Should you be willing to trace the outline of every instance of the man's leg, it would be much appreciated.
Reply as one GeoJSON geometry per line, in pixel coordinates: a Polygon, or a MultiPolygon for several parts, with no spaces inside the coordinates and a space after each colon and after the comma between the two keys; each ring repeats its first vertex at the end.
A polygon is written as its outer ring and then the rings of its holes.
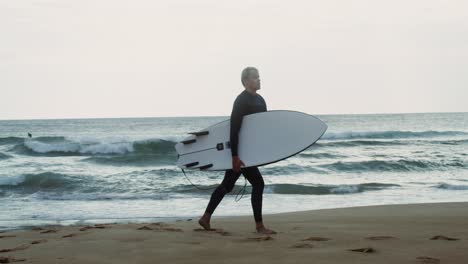
{"type": "Polygon", "coordinates": [[[258,232],[266,234],[273,234],[277,232],[266,228],[263,223],[262,214],[262,205],[264,185],[263,177],[257,167],[247,167],[242,172],[243,174],[251,184],[252,186],[251,202],[253,210],[255,222],[256,222],[256,228],[258,232]]]}
{"type": "Polygon", "coordinates": [[[223,180],[221,184],[216,188],[212,194],[204,215],[200,218],[199,223],[204,229],[209,230],[210,228],[210,222],[211,216],[223,198],[227,193],[231,192],[237,180],[241,174],[241,172],[236,172],[231,169],[225,171],[225,175],[223,180]]]}

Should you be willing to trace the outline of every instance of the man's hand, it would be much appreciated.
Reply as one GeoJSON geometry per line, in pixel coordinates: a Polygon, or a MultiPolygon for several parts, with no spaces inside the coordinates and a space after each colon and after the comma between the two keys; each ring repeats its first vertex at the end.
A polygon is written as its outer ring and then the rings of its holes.
{"type": "Polygon", "coordinates": [[[239,172],[240,170],[241,165],[245,166],[245,165],[242,160],[240,160],[238,156],[233,156],[232,159],[232,163],[233,169],[235,172],[239,172]]]}

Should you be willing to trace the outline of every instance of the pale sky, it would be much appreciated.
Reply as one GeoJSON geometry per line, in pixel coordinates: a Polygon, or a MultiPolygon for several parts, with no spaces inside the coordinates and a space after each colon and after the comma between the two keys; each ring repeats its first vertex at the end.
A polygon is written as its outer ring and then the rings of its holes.
{"type": "Polygon", "coordinates": [[[468,0],[442,0],[322,0],[318,1],[304,0],[162,0],[132,1],[110,0],[0,0],[0,119],[189,116],[230,116],[234,99],[243,89],[240,80],[241,70],[248,65],[259,68],[262,86],[259,92],[265,99],[269,110],[288,109],[313,114],[399,113],[416,112],[468,112],[468,0]]]}

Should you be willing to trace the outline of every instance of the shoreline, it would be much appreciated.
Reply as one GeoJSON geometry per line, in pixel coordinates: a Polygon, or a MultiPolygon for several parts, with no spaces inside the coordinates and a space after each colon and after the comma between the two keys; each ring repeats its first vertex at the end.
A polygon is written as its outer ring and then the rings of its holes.
{"type": "MultiPolygon", "coordinates": [[[[77,223],[65,224],[47,224],[29,225],[21,226],[10,229],[0,229],[0,233],[4,232],[19,231],[29,231],[34,228],[61,227],[80,227],[97,224],[99,225],[103,224],[106,225],[110,224],[115,225],[138,224],[152,223],[153,222],[170,223],[186,221],[188,222],[193,221],[196,223],[201,214],[196,216],[182,216],[178,217],[174,216],[160,217],[147,217],[125,218],[102,218],[80,219],[52,220],[38,220],[36,221],[51,222],[75,222],[77,223]],[[152,221],[146,221],[148,220],[154,220],[152,221]]],[[[295,211],[272,213],[264,213],[263,217],[267,219],[271,216],[275,216],[293,214],[303,214],[312,213],[324,210],[356,209],[363,208],[372,207],[408,205],[425,205],[448,204],[461,204],[468,203],[468,201],[457,201],[451,202],[433,202],[429,203],[425,202],[419,203],[406,203],[365,205],[342,207],[322,208],[318,209],[295,211]]],[[[222,219],[251,217],[253,220],[253,214],[238,215],[230,215],[212,216],[212,222],[218,219],[222,219]]],[[[7,220],[12,222],[16,220],[7,220]]]]}
{"type": "Polygon", "coordinates": [[[265,224],[279,233],[269,236],[255,233],[252,216],[217,217],[212,219],[212,231],[201,230],[195,218],[190,221],[156,222],[120,224],[104,224],[50,227],[19,231],[8,231],[0,233],[0,258],[9,258],[10,262],[21,259],[25,263],[156,263],[167,261],[171,263],[242,263],[295,263],[308,262],[312,259],[319,263],[465,263],[468,258],[468,202],[445,202],[443,203],[432,203],[377,205],[303,211],[264,215],[265,224]]]}

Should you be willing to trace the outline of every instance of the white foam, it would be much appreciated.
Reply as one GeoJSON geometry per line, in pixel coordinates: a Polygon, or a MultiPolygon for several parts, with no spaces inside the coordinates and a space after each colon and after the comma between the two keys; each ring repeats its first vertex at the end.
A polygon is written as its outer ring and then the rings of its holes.
{"type": "Polygon", "coordinates": [[[78,152],[80,149],[80,144],[78,143],[73,142],[53,143],[44,143],[36,141],[32,141],[27,140],[29,141],[25,141],[24,145],[30,149],[36,152],[41,153],[45,153],[57,151],[58,152],[78,152]]]}
{"type": "Polygon", "coordinates": [[[62,152],[88,154],[125,154],[134,151],[133,144],[136,142],[145,142],[167,140],[175,142],[179,138],[171,136],[158,138],[140,139],[131,139],[123,137],[115,137],[99,138],[86,136],[88,137],[67,137],[65,142],[49,143],[45,143],[33,140],[28,140],[24,143],[26,147],[38,153],[62,152]]]}
{"type": "Polygon", "coordinates": [[[348,185],[341,185],[343,186],[334,187],[336,188],[331,188],[330,191],[332,193],[355,193],[359,192],[359,190],[358,186],[348,185]]]}
{"type": "Polygon", "coordinates": [[[84,146],[79,150],[80,153],[87,154],[123,154],[134,151],[133,147],[133,143],[126,142],[123,142],[119,143],[102,143],[94,145],[84,146]]]}
{"type": "MultiPolygon", "coordinates": [[[[352,136],[358,134],[355,132],[344,132],[338,133],[330,132],[326,132],[322,137],[322,139],[344,139],[352,137],[352,136]]],[[[359,134],[362,135],[362,133],[359,134]]]]}

